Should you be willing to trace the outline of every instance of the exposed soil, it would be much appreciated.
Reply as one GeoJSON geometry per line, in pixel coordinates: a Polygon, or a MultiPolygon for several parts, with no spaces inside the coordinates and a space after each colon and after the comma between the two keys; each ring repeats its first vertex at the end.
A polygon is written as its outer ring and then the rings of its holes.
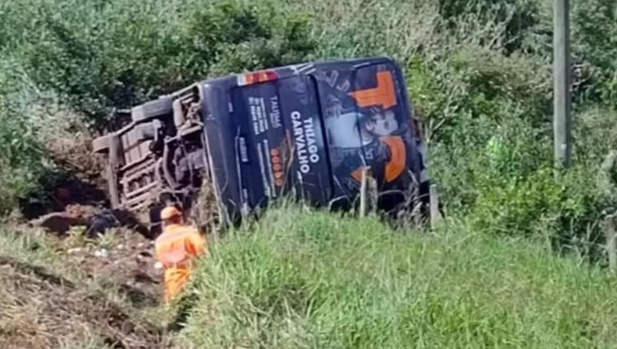
{"type": "Polygon", "coordinates": [[[57,138],[49,143],[47,149],[55,163],[68,172],[74,174],[74,177],[92,185],[100,189],[104,187],[104,179],[100,177],[103,170],[103,163],[101,157],[92,153],[91,141],[94,137],[84,133],[71,138],[57,138]]]}
{"type": "Polygon", "coordinates": [[[84,335],[97,336],[112,348],[171,348],[160,331],[143,324],[135,323],[124,310],[103,298],[96,296],[75,286],[72,282],[50,274],[43,270],[5,258],[0,258],[0,301],[0,348],[60,348],[70,338],[85,340],[84,335]]]}
{"type": "Polygon", "coordinates": [[[94,336],[101,339],[112,348],[173,348],[165,335],[166,330],[134,319],[120,306],[110,301],[104,290],[114,290],[129,301],[133,310],[152,309],[160,305],[162,297],[162,270],[155,268],[152,242],[139,234],[126,229],[113,232],[99,238],[80,240],[71,235],[60,237],[51,237],[56,255],[67,266],[77,267],[82,277],[95,279],[100,287],[93,290],[59,275],[56,271],[32,265],[13,259],[0,256],[0,348],[41,349],[62,347],[68,339],[85,340],[83,336],[94,336]]]}
{"type": "Polygon", "coordinates": [[[127,230],[121,230],[115,234],[112,243],[74,247],[69,242],[65,243],[61,253],[65,255],[68,262],[78,264],[88,273],[89,277],[96,277],[100,279],[107,280],[112,283],[128,296],[135,307],[156,306],[162,298],[161,285],[163,275],[161,270],[155,268],[156,262],[153,253],[152,243],[141,235],[127,230]]]}
{"type": "Polygon", "coordinates": [[[24,219],[32,220],[51,213],[63,211],[70,205],[78,205],[98,207],[105,207],[109,204],[106,192],[106,182],[102,175],[104,167],[102,156],[92,153],[91,145],[92,137],[84,132],[71,137],[55,137],[47,140],[47,152],[59,170],[51,173],[41,183],[43,194],[36,198],[30,198],[22,200],[20,210],[24,219]]]}
{"type": "MultiPolygon", "coordinates": [[[[49,146],[54,160],[65,172],[49,181],[47,188],[48,195],[42,200],[31,200],[22,205],[22,215],[12,223],[21,231],[44,229],[55,243],[57,257],[64,263],[77,269],[88,278],[95,279],[97,285],[103,284],[101,290],[111,290],[127,297],[133,310],[157,308],[162,297],[162,270],[156,268],[152,242],[129,213],[106,209],[105,181],[101,177],[101,161],[90,152],[90,137],[84,136],[54,142],[49,146]],[[77,230],[87,231],[78,239],[71,232],[77,230]]],[[[51,271],[0,255],[0,349],[38,349],[67,347],[67,340],[75,345],[96,337],[112,348],[138,349],[172,348],[163,330],[137,320],[105,296],[61,276],[51,271]]]]}

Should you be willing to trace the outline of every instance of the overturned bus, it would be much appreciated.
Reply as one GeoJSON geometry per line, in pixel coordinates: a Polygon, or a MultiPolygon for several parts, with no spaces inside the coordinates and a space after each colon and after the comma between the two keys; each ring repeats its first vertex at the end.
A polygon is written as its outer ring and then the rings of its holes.
{"type": "Polygon", "coordinates": [[[207,187],[220,224],[239,222],[244,216],[264,207],[274,199],[284,196],[297,197],[314,205],[335,208],[350,208],[358,197],[363,169],[368,166],[377,188],[378,207],[386,211],[406,209],[412,203],[420,203],[422,207],[429,202],[423,139],[412,114],[403,73],[395,61],[387,57],[366,58],[309,63],[274,68],[262,71],[220,77],[198,82],[181,90],[130,109],[130,124],[93,140],[93,150],[105,156],[108,193],[112,208],[129,210],[137,215],[155,231],[159,222],[158,213],[163,205],[175,202],[189,214],[197,201],[207,187]]]}

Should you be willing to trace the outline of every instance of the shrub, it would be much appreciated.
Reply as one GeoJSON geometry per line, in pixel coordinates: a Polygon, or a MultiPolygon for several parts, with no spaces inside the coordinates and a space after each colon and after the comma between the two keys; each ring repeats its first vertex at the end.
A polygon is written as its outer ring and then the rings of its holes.
{"type": "Polygon", "coordinates": [[[18,204],[19,199],[36,193],[39,179],[47,170],[45,153],[36,136],[36,132],[33,127],[20,117],[20,110],[5,104],[0,97],[0,216],[4,216],[14,210],[18,204]]]}
{"type": "Polygon", "coordinates": [[[209,76],[301,61],[313,50],[314,44],[310,39],[307,19],[302,15],[290,15],[267,3],[257,6],[234,0],[219,1],[214,3],[197,4],[187,0],[174,1],[168,4],[150,1],[136,3],[123,0],[115,0],[110,2],[88,1],[42,2],[18,15],[22,18],[35,17],[34,21],[23,21],[16,24],[22,27],[11,29],[22,35],[18,51],[26,65],[27,71],[39,85],[57,92],[70,106],[89,117],[94,126],[103,126],[111,108],[124,108],[172,91],[209,76]]]}
{"type": "Polygon", "coordinates": [[[578,65],[577,74],[577,80],[584,95],[589,101],[597,101],[608,105],[613,108],[617,107],[617,63],[614,59],[617,55],[617,6],[614,1],[606,0],[594,0],[592,1],[577,1],[573,3],[573,49],[575,56],[575,61],[578,65]]]}
{"type": "Polygon", "coordinates": [[[498,38],[492,37],[479,38],[481,43],[490,45],[492,40],[497,39],[503,45],[506,55],[522,48],[525,39],[539,22],[538,2],[534,0],[452,0],[439,0],[439,13],[446,23],[450,31],[461,32],[461,27],[468,29],[467,25],[472,19],[476,26],[496,26],[501,33],[498,38]]]}

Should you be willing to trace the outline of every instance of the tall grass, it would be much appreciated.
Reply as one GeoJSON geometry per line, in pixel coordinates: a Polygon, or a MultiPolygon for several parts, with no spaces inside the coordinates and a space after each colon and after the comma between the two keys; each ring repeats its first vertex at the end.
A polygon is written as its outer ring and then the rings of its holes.
{"type": "Polygon", "coordinates": [[[470,231],[463,221],[432,235],[396,232],[373,219],[339,218],[325,213],[287,208],[269,211],[264,220],[213,246],[212,257],[201,262],[194,287],[198,299],[184,334],[198,347],[211,348],[247,347],[326,348],[606,348],[616,346],[617,305],[612,295],[617,281],[597,268],[586,269],[578,258],[555,259],[543,246],[518,238],[499,239],[470,231]]]}

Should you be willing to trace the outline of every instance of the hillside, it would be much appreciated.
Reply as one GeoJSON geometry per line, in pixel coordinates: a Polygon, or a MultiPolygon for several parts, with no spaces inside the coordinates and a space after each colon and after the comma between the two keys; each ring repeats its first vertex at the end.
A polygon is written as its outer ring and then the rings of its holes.
{"type": "Polygon", "coordinates": [[[598,268],[588,268],[579,258],[555,258],[541,245],[518,238],[501,239],[470,231],[463,221],[432,234],[423,234],[395,231],[373,219],[340,218],[320,212],[288,208],[270,212],[262,222],[231,237],[213,250],[213,258],[203,263],[194,290],[199,295],[187,328],[183,334],[200,348],[261,347],[312,348],[610,348],[617,345],[617,336],[613,330],[617,322],[617,303],[614,298],[617,279],[598,268]]]}
{"type": "Polygon", "coordinates": [[[149,243],[125,231],[113,232],[100,239],[87,239],[76,231],[61,240],[36,230],[13,227],[0,231],[0,347],[8,349],[55,348],[97,349],[102,348],[143,348],[172,349],[171,336],[166,327],[173,319],[173,313],[158,307],[161,295],[160,286],[160,275],[153,267],[149,243]]]}
{"type": "MultiPolygon", "coordinates": [[[[173,340],[211,347],[247,346],[322,347],[486,347],[614,347],[615,304],[610,300],[614,279],[603,267],[606,261],[601,220],[617,205],[616,174],[602,169],[603,158],[617,146],[617,4],[612,0],[571,0],[573,71],[574,167],[555,176],[552,155],[552,0],[263,0],[143,0],[25,0],[0,2],[0,213],[4,223],[0,235],[0,294],[6,295],[0,309],[1,339],[16,347],[99,347],[125,337],[127,348],[173,340]],[[133,244],[138,234],[126,233],[127,241],[44,236],[18,224],[49,212],[67,210],[71,205],[104,206],[99,160],[90,154],[90,140],[113,122],[111,110],[133,106],[203,78],[305,61],[386,54],[395,58],[403,67],[416,116],[422,120],[429,145],[429,172],[440,191],[449,219],[432,235],[408,226],[395,231],[372,218],[360,221],[293,209],[274,209],[264,221],[249,225],[216,245],[214,257],[203,264],[194,288],[200,300],[183,331],[164,331],[170,320],[155,301],[139,310],[122,290],[138,276],[103,265],[91,246],[133,244]],[[83,300],[91,313],[112,314],[133,323],[128,330],[107,319],[81,316],[81,302],[57,305],[65,295],[83,300]],[[71,338],[76,331],[55,328],[56,316],[86,321],[85,337],[71,338]],[[87,249],[87,256],[69,257],[70,248],[87,249]],[[48,280],[59,277],[70,280],[73,286],[48,280]]],[[[144,246],[136,247],[133,254],[118,253],[118,260],[141,272],[153,272],[151,263],[133,266],[144,246]]],[[[147,283],[136,290],[158,300],[158,283],[147,283]]]]}

